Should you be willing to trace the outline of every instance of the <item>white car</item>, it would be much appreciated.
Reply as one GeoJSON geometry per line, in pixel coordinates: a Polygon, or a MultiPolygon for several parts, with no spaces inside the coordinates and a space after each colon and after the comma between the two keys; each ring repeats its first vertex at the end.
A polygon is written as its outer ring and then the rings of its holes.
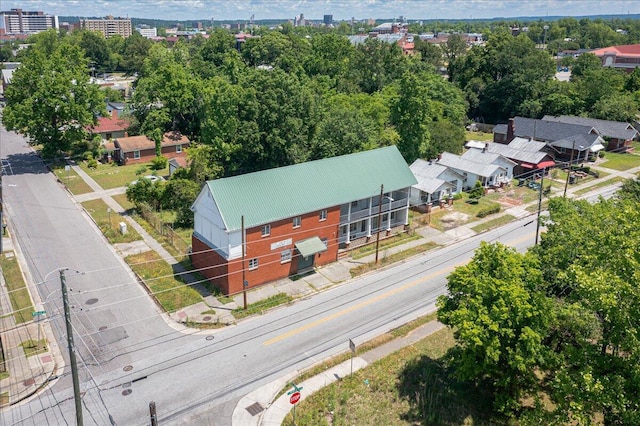
{"type": "MultiPolygon", "coordinates": [[[[148,175],[146,176],[144,176],[140,179],[145,179],[150,181],[152,183],[160,182],[165,180],[164,178],[160,176],[148,175]]],[[[134,185],[138,183],[138,180],[135,180],[131,182],[131,185],[134,185]]]]}

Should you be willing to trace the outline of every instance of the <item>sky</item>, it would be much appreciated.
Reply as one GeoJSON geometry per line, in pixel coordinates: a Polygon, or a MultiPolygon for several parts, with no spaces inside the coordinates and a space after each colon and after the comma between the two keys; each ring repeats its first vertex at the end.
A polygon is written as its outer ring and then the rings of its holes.
{"type": "Polygon", "coordinates": [[[482,19],[498,17],[539,16],[584,16],[602,14],[640,14],[640,3],[636,0],[355,0],[0,0],[0,10],[4,11],[13,8],[20,8],[26,11],[42,11],[48,14],[63,16],[100,17],[109,15],[134,18],[149,18],[180,21],[193,20],[248,20],[253,14],[256,20],[265,19],[291,19],[297,15],[304,14],[305,18],[319,20],[326,14],[333,15],[334,20],[363,19],[373,18],[388,19],[403,16],[411,21],[423,19],[482,19]]]}

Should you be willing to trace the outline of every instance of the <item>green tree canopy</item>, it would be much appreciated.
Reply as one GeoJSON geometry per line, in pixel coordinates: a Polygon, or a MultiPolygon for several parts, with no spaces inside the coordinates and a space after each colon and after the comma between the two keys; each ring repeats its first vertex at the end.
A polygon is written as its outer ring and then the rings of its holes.
{"type": "Polygon", "coordinates": [[[23,56],[21,66],[14,72],[12,82],[6,92],[7,105],[3,113],[3,122],[8,129],[16,131],[28,137],[30,144],[42,146],[43,157],[51,157],[67,152],[74,144],[86,138],[86,127],[96,123],[99,113],[105,113],[104,95],[97,86],[89,82],[88,60],[79,46],[66,40],[60,40],[54,30],[42,33],[23,56]]]}

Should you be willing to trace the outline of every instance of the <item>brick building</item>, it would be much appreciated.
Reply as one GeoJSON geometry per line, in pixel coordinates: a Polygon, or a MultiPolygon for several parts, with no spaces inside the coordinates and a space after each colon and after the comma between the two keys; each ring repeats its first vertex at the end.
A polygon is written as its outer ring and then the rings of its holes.
{"type": "Polygon", "coordinates": [[[375,241],[377,231],[384,237],[408,225],[409,188],[417,182],[403,158],[395,146],[378,149],[210,181],[204,186],[192,207],[194,214],[194,231],[192,239],[192,264],[226,294],[239,293],[243,288],[243,274],[248,287],[253,287],[336,261],[340,251],[375,241]],[[382,184],[384,195],[380,195],[382,184]]]}

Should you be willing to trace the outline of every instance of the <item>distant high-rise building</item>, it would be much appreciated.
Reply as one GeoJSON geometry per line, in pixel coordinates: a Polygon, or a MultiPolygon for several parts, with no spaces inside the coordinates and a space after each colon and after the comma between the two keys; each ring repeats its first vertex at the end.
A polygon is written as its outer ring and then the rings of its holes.
{"type": "Polygon", "coordinates": [[[119,35],[125,38],[130,36],[132,32],[131,20],[127,18],[115,18],[112,16],[107,16],[106,18],[96,19],[86,19],[80,20],[80,24],[81,28],[96,31],[102,32],[106,39],[112,36],[119,35]]]}
{"type": "Polygon", "coordinates": [[[323,19],[323,23],[326,25],[331,25],[333,22],[333,15],[324,15],[323,19]]]}
{"type": "Polygon", "coordinates": [[[157,28],[155,27],[151,27],[147,25],[141,25],[140,27],[136,27],[135,30],[141,34],[144,37],[148,38],[157,37],[157,28]]]}
{"type": "Polygon", "coordinates": [[[24,11],[21,9],[12,9],[9,11],[0,12],[0,34],[26,34],[35,33],[53,28],[58,29],[58,17],[56,16],[45,14],[41,11],[24,11]]]}
{"type": "Polygon", "coordinates": [[[299,14],[301,15],[295,17],[294,24],[295,27],[304,27],[306,24],[306,22],[303,14],[299,14]]]}

